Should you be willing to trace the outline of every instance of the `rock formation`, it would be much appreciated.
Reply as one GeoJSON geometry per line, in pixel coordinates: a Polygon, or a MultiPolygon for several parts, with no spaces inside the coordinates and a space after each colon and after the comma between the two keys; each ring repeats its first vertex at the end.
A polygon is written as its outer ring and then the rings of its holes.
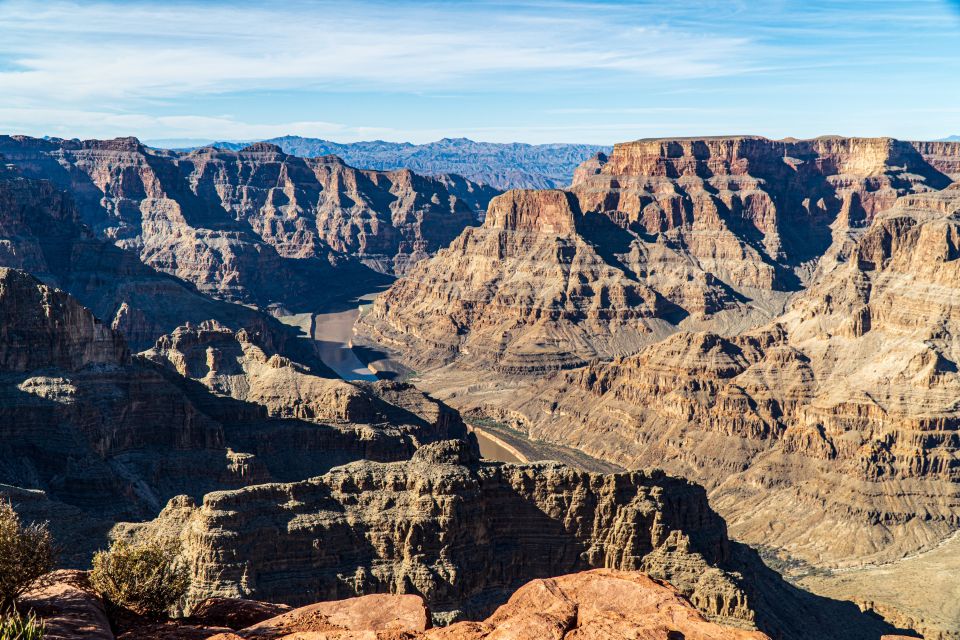
{"type": "Polygon", "coordinates": [[[43,639],[48,640],[115,640],[104,603],[91,587],[87,574],[81,571],[61,570],[43,577],[39,584],[20,599],[19,608],[25,611],[33,611],[45,624],[43,639]]]}
{"type": "MultiPolygon", "coordinates": [[[[601,569],[528,582],[511,596],[510,600],[485,620],[432,629],[430,615],[423,599],[416,595],[369,595],[318,603],[295,609],[256,601],[222,598],[207,599],[194,608],[189,617],[161,623],[151,622],[126,612],[113,618],[118,638],[135,640],[270,640],[482,640],[506,635],[517,640],[562,640],[606,638],[640,638],[652,640],[766,640],[767,634],[724,626],[708,620],[671,586],[641,573],[601,569]]],[[[45,620],[48,637],[54,640],[96,639],[114,640],[100,597],[91,591],[82,572],[58,572],[47,577],[52,584],[32,594],[25,604],[35,608],[45,620]]]]}
{"type": "Polygon", "coordinates": [[[674,582],[697,606],[718,618],[749,623],[754,614],[737,578],[717,567],[727,562],[730,552],[723,522],[710,510],[701,487],[654,472],[603,476],[576,471],[555,463],[524,466],[481,463],[464,441],[447,441],[421,446],[410,461],[390,464],[360,462],[334,469],[326,475],[298,483],[265,485],[238,491],[207,494],[201,506],[171,505],[152,526],[168,530],[180,527],[194,575],[193,598],[236,596],[299,604],[365,593],[389,592],[422,594],[440,620],[488,612],[526,581],[599,566],[646,571],[674,582]]]}
{"type": "MultiPolygon", "coordinates": [[[[284,258],[326,258],[329,251],[353,257],[383,273],[403,273],[408,265],[432,254],[476,221],[477,213],[446,188],[448,184],[463,192],[480,191],[477,186],[459,177],[440,179],[424,177],[405,169],[387,172],[363,171],[353,168],[334,155],[305,159],[283,153],[278,146],[259,142],[236,152],[205,148],[180,157],[177,162],[183,178],[203,201],[217,201],[231,217],[244,222],[284,258]]],[[[472,198],[480,211],[486,208],[486,202],[478,195],[472,198]]]]}
{"type": "Polygon", "coordinates": [[[407,384],[379,383],[358,388],[345,382],[316,377],[305,367],[254,345],[255,334],[235,333],[215,324],[177,332],[149,355],[158,362],[131,356],[124,340],[66,294],[14,269],[0,270],[0,493],[34,519],[50,519],[56,536],[66,546],[66,564],[84,564],[90,549],[99,546],[112,521],[152,518],[170,498],[183,493],[197,497],[214,490],[276,480],[297,480],[322,473],[334,466],[359,459],[391,461],[408,458],[422,443],[467,434],[456,413],[426,398],[407,384]],[[197,353],[203,353],[213,373],[201,375],[195,370],[197,353]],[[177,365],[209,386],[204,386],[177,372],[177,365]]]}
{"type": "MultiPolygon", "coordinates": [[[[161,535],[181,537],[194,577],[192,600],[214,597],[251,597],[299,604],[376,593],[413,594],[424,598],[436,621],[486,616],[527,581],[598,567],[630,571],[641,570],[658,579],[668,579],[689,602],[711,621],[746,629],[758,627],[777,638],[874,638],[894,628],[860,612],[853,604],[819,598],[787,584],[761,562],[754,551],[727,539],[723,521],[710,509],[701,486],[654,471],[603,475],[577,471],[556,463],[513,465],[479,461],[467,442],[451,441],[424,445],[409,462],[388,463],[356,462],[303,482],[265,485],[208,494],[200,506],[185,498],[174,499],[155,522],[119,527],[117,536],[161,535]]],[[[624,606],[652,583],[647,577],[607,571],[575,577],[527,585],[510,602],[527,601],[523,594],[548,592],[576,601],[579,588],[609,590],[611,603],[621,588],[624,606]]],[[[521,614],[513,605],[484,623],[466,623],[438,633],[490,634],[495,621],[521,614]]],[[[289,622],[303,616],[314,622],[338,608],[334,602],[281,616],[289,622]]],[[[673,588],[661,590],[660,602],[682,602],[673,588]]],[[[269,630],[270,622],[253,628],[269,630]]]]}
{"type": "Polygon", "coordinates": [[[563,191],[512,191],[492,200],[483,226],[468,229],[434,259],[417,265],[408,275],[374,303],[373,312],[363,319],[363,328],[377,337],[377,341],[403,349],[414,362],[447,362],[458,357],[508,372],[530,372],[581,365],[592,357],[633,352],[646,343],[668,334],[672,327],[664,319],[674,308],[660,294],[605,261],[594,247],[576,232],[583,218],[575,199],[563,191]]]}
{"type": "Polygon", "coordinates": [[[206,148],[185,154],[148,149],[132,138],[107,141],[41,140],[18,136],[0,136],[0,153],[28,177],[48,179],[76,199],[81,219],[99,236],[137,253],[144,263],[194,284],[200,291],[231,301],[314,310],[348,285],[364,288],[387,280],[375,272],[400,273],[456,236],[465,226],[475,223],[477,213],[447,189],[468,193],[478,207],[485,204],[482,189],[459,178],[435,179],[418,176],[406,169],[392,172],[359,171],[332,157],[305,159],[287,155],[274,145],[259,143],[236,152],[206,148]]]}
{"type": "Polygon", "coordinates": [[[49,181],[25,178],[17,169],[0,168],[0,266],[27,270],[40,279],[69,293],[124,335],[128,343],[136,350],[152,347],[157,338],[185,322],[198,323],[212,318],[236,329],[245,328],[262,333],[278,349],[286,349],[290,330],[269,318],[246,307],[216,301],[200,294],[192,286],[142,264],[136,255],[94,237],[81,222],[73,199],[49,181]]]}
{"type": "Polygon", "coordinates": [[[363,321],[363,333],[396,349],[419,368],[458,360],[503,372],[538,373],[632,353],[679,328],[736,333],[773,318],[790,295],[809,281],[816,263],[839,233],[865,225],[904,194],[933,191],[948,186],[950,179],[928,164],[912,145],[893,140],[828,138],[806,141],[771,141],[759,137],[677,140],[645,140],[617,145],[609,157],[602,154],[578,168],[570,192],[512,192],[492,200],[484,226],[468,229],[445,250],[421,264],[376,301],[374,312],[363,321]]]}
{"type": "MultiPolygon", "coordinates": [[[[713,504],[726,519],[735,538],[761,547],[772,561],[800,573],[876,565],[887,575],[900,575],[897,589],[920,589],[927,581],[900,559],[937,546],[960,528],[960,481],[957,396],[960,390],[956,288],[960,285],[960,188],[902,197],[890,210],[876,214],[868,227],[846,230],[819,264],[813,282],[774,323],[731,337],[709,332],[680,332],[633,355],[561,373],[519,389],[450,397],[462,409],[476,409],[512,422],[533,438],[575,446],[592,455],[627,467],[654,465],[706,484],[713,504]]],[[[897,612],[897,604],[864,587],[848,592],[895,621],[908,619],[939,633],[956,633],[955,625],[944,625],[939,602],[909,600],[909,616],[897,612]]],[[[831,596],[843,594],[829,579],[823,579],[831,596]]]]}
{"type": "Polygon", "coordinates": [[[928,162],[940,172],[950,176],[956,181],[960,181],[960,137],[953,137],[944,141],[932,142],[913,142],[913,146],[921,153],[928,162]]]}

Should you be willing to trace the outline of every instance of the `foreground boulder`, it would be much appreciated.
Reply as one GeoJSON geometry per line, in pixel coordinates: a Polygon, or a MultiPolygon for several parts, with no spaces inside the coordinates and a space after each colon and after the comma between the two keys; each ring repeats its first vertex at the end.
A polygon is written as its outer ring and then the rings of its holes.
{"type": "Polygon", "coordinates": [[[19,606],[22,611],[34,611],[44,622],[45,628],[44,640],[115,640],[107,616],[104,603],[100,597],[93,589],[85,572],[65,570],[52,573],[41,580],[39,585],[21,598],[19,606]]]}
{"type": "Polygon", "coordinates": [[[641,573],[600,569],[551,579],[533,581],[519,590],[488,619],[480,623],[459,623],[450,627],[431,631],[425,636],[439,640],[477,640],[507,637],[527,640],[594,640],[620,638],[653,640],[768,640],[768,636],[760,632],[737,629],[710,622],[671,586],[641,573]]]}
{"type": "Polygon", "coordinates": [[[760,632],[739,629],[709,621],[671,586],[641,573],[602,569],[531,582],[522,587],[490,617],[480,622],[462,622],[443,628],[430,628],[429,614],[422,597],[411,595],[371,595],[311,605],[291,611],[240,630],[215,633],[211,627],[204,635],[195,635],[200,627],[184,625],[178,637],[176,625],[167,626],[162,636],[156,629],[142,629],[136,637],[142,640],[182,637],[198,637],[219,640],[477,640],[500,638],[516,640],[597,640],[602,639],[672,640],[769,640],[768,636],[760,632]]]}

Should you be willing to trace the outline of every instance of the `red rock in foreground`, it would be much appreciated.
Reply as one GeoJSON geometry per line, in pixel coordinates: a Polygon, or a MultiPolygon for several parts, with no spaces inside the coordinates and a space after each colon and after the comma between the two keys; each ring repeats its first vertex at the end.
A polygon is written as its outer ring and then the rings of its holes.
{"type": "Polygon", "coordinates": [[[513,638],[517,640],[592,640],[621,638],[625,639],[662,640],[681,638],[688,640],[761,640],[769,638],[765,634],[718,625],[707,620],[670,585],[653,579],[642,573],[600,569],[551,579],[535,580],[520,589],[488,619],[481,623],[459,623],[447,628],[428,632],[425,637],[438,640],[475,640],[499,638],[513,638]]]}
{"type": "Polygon", "coordinates": [[[601,569],[549,579],[532,581],[517,591],[509,601],[484,622],[462,622],[449,627],[427,630],[429,617],[421,597],[409,595],[374,595],[313,605],[294,610],[238,632],[213,636],[210,640],[249,640],[266,638],[284,640],[476,640],[500,638],[516,640],[589,640],[609,639],[666,640],[681,638],[688,640],[766,640],[765,634],[722,626],[708,621],[673,588],[642,573],[601,569]]]}
{"type": "Polygon", "coordinates": [[[19,602],[19,608],[24,611],[33,611],[46,622],[44,640],[72,640],[82,638],[86,640],[114,640],[103,602],[91,587],[86,572],[63,570],[50,574],[42,584],[26,594],[19,602]]]}

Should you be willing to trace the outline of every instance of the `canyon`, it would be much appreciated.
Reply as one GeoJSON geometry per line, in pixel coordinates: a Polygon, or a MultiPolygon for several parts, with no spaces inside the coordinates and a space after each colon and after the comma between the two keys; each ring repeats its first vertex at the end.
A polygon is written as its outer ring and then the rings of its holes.
{"type": "MultiPolygon", "coordinates": [[[[529,439],[570,446],[625,468],[656,466],[703,483],[734,537],[759,547],[770,562],[797,576],[879,567],[896,573],[902,559],[934,549],[958,529],[956,367],[954,250],[960,191],[952,182],[959,144],[829,138],[807,141],[724,138],[627,142],[581,166],[569,191],[513,191],[492,200],[484,225],[471,229],[380,296],[357,328],[418,370],[415,384],[461,410],[468,419],[496,421],[529,439]]],[[[957,625],[932,602],[925,615],[911,602],[912,622],[931,637],[953,637],[957,625]]],[[[857,599],[895,619],[897,606],[861,584],[857,599]]],[[[905,570],[916,582],[900,589],[922,590],[924,578],[905,570]]]]}
{"type": "MultiPolygon", "coordinates": [[[[492,637],[514,627],[531,639],[548,627],[567,638],[613,624],[596,602],[654,599],[679,627],[621,612],[608,614],[655,637],[873,638],[909,628],[940,640],[958,637],[956,611],[941,596],[914,597],[950,555],[960,523],[956,290],[960,284],[960,143],[834,137],[779,141],[756,137],[638,140],[595,153],[571,174],[502,193],[477,174],[421,176],[410,169],[357,169],[335,155],[294,156],[271,142],[180,151],[152,149],[132,138],[85,141],[2,136],[0,140],[0,492],[28,520],[47,520],[64,547],[63,566],[82,568],[106,541],[156,535],[181,539],[194,584],[184,612],[212,598],[261,600],[301,607],[354,598],[415,598],[402,604],[422,612],[421,637],[492,637]],[[480,450],[512,458],[506,463],[481,457],[480,450]]],[[[569,163],[568,148],[550,162],[569,163]]]]}
{"type": "Polygon", "coordinates": [[[296,312],[319,309],[336,301],[338,295],[389,281],[383,274],[399,273],[453,239],[464,227],[476,223],[493,191],[456,176],[424,177],[405,169],[390,172],[358,171],[334,156],[305,159],[285,154],[275,144],[255,143],[236,152],[206,148],[183,154],[147,148],[134,138],[106,141],[42,140],[16,136],[1,136],[0,155],[26,178],[44,179],[73,194],[80,220],[99,237],[137,254],[143,263],[195,285],[198,290],[227,301],[267,307],[273,305],[296,312]]]}

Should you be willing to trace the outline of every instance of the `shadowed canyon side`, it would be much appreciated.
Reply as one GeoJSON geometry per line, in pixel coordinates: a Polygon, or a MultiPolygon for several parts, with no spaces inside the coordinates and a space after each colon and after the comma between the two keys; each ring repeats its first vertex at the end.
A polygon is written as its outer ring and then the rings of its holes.
{"type": "Polygon", "coordinates": [[[679,328],[737,333],[777,316],[788,297],[808,283],[817,262],[843,230],[865,224],[904,194],[942,189],[951,180],[928,164],[912,145],[894,140],[829,138],[789,143],[747,137],[679,140],[651,140],[617,145],[609,158],[601,155],[579,167],[570,192],[511,192],[492,200],[485,225],[467,230],[447,249],[419,265],[378,300],[359,328],[395,349],[420,368],[460,361],[496,371],[537,373],[631,353],[679,328]]]}
{"type": "Polygon", "coordinates": [[[876,216],[868,228],[855,230],[820,267],[820,275],[775,323],[729,339],[713,333],[680,333],[633,356],[555,377],[529,406],[533,436],[578,442],[588,453],[629,465],[656,462],[671,470],[704,481],[738,537],[752,543],[772,545],[811,563],[842,564],[890,560],[937,543],[958,528],[960,496],[956,397],[960,387],[956,366],[958,321],[954,291],[960,284],[957,259],[960,190],[953,187],[942,192],[902,197],[893,208],[876,216]],[[617,429],[607,427],[615,414],[617,429]]]}
{"type": "MultiPolygon", "coordinates": [[[[50,520],[68,566],[87,566],[91,551],[115,537],[127,540],[154,532],[180,537],[192,574],[194,603],[207,596],[253,597],[299,604],[366,593],[421,594],[439,621],[487,616],[529,581],[597,568],[638,571],[669,582],[712,622],[788,638],[874,638],[894,628],[851,604],[806,593],[766,567],[755,551],[728,538],[726,522],[710,507],[704,487],[657,470],[600,475],[549,462],[517,465],[486,462],[458,412],[403,382],[345,382],[312,361],[298,362],[285,329],[258,311],[219,301],[138,261],[136,254],[94,237],[83,224],[70,196],[46,180],[22,177],[24,161],[0,174],[2,259],[76,291],[115,317],[110,328],[70,295],[17,269],[0,270],[0,418],[0,491],[27,520],[50,520]],[[136,302],[145,322],[137,338],[155,337],[148,349],[132,355],[116,318],[125,303],[119,266],[127,261],[130,277],[169,283],[172,300],[196,301],[195,315],[156,335],[181,313],[150,288],[136,302]]],[[[531,416],[531,434],[554,440],[553,428],[580,409],[598,408],[574,423],[588,430],[610,414],[592,400],[598,391],[574,384],[578,375],[618,365],[653,351],[669,359],[668,345],[701,323],[752,327],[748,333],[714,339],[743,342],[744,360],[765,358],[778,339],[792,340],[787,314],[780,319],[780,335],[763,327],[766,311],[750,307],[735,289],[695,265],[690,253],[681,272],[701,275],[689,289],[667,287],[668,276],[649,265],[646,278],[629,262],[636,247],[658,243],[609,212],[586,211],[576,191],[511,191],[492,200],[482,227],[467,227],[435,259],[420,260],[387,296],[408,288],[405,312],[419,315],[421,362],[472,363],[497,377],[528,381],[502,402],[502,411],[531,416]],[[447,325],[433,326],[439,298],[456,305],[463,341],[443,341],[447,325]],[[444,282],[431,273],[444,261],[465,267],[444,282]],[[706,290],[727,298],[709,311],[695,306],[706,290]]],[[[238,153],[201,150],[172,165],[193,175],[198,194],[211,187],[235,218],[264,216],[270,204],[242,185],[219,181],[231,161],[253,163],[235,175],[248,177],[281,153],[265,144],[238,153]]],[[[815,273],[814,283],[837,278],[854,259],[882,270],[899,245],[882,234],[870,244],[866,239],[888,216],[879,213],[868,229],[844,227],[815,273]]],[[[916,218],[952,215],[953,190],[935,193],[918,178],[909,189],[928,192],[901,198],[916,218]]],[[[929,473],[951,482],[950,440],[946,437],[929,473]]],[[[891,477],[926,470],[906,457],[882,473],[891,477]]],[[[348,179],[341,161],[326,158],[332,184],[348,179]]],[[[363,325],[378,328],[388,315],[375,303],[363,325]]],[[[941,534],[936,516],[926,528],[908,528],[931,538],[941,534]]],[[[391,328],[380,334],[402,346],[409,334],[391,328]]],[[[293,171],[298,160],[280,159],[279,172],[293,171]]],[[[584,433],[567,441],[591,451],[584,433]]],[[[675,247],[660,256],[667,264],[682,253],[675,247]]],[[[917,260],[932,261],[937,253],[919,250],[917,260]]],[[[418,177],[403,171],[390,185],[418,177]]],[[[264,230],[250,235],[271,248],[264,230]]],[[[279,231],[272,241],[293,251],[279,231]]],[[[910,226],[896,221],[890,234],[910,226]]]]}
{"type": "Polygon", "coordinates": [[[245,328],[259,333],[277,350],[294,350],[290,330],[272,319],[244,306],[217,301],[203,295],[187,283],[142,264],[136,255],[95,237],[82,223],[73,199],[49,181],[25,178],[16,168],[0,167],[0,266],[26,270],[47,283],[67,291],[116,330],[120,331],[134,349],[148,348],[162,335],[187,322],[198,323],[212,318],[235,329],[245,328]]]}
{"type": "Polygon", "coordinates": [[[1,493],[32,519],[50,519],[68,564],[87,564],[91,549],[101,546],[107,531],[116,520],[151,518],[172,497],[183,493],[198,497],[213,490],[279,480],[297,480],[322,473],[337,465],[360,459],[391,461],[408,458],[422,443],[467,435],[459,416],[405,384],[385,383],[356,386],[341,380],[317,377],[306,368],[269,351],[252,332],[235,333],[216,324],[181,329],[162,341],[144,357],[131,356],[123,339],[65,293],[43,284],[21,270],[1,269],[0,274],[0,330],[4,336],[0,357],[0,422],[2,433],[1,493]]]}
{"type": "Polygon", "coordinates": [[[81,219],[100,236],[137,253],[146,264],[195,284],[201,291],[232,301],[307,310],[327,304],[348,284],[363,293],[372,286],[389,281],[380,274],[400,273],[454,238],[466,226],[475,224],[490,192],[457,176],[423,177],[406,170],[383,172],[357,170],[332,157],[305,159],[287,155],[274,145],[258,143],[235,152],[205,148],[186,154],[148,149],[133,138],[105,141],[41,140],[19,136],[0,137],[0,153],[28,177],[48,179],[77,199],[81,219]],[[466,201],[453,194],[465,193],[466,201]]]}

